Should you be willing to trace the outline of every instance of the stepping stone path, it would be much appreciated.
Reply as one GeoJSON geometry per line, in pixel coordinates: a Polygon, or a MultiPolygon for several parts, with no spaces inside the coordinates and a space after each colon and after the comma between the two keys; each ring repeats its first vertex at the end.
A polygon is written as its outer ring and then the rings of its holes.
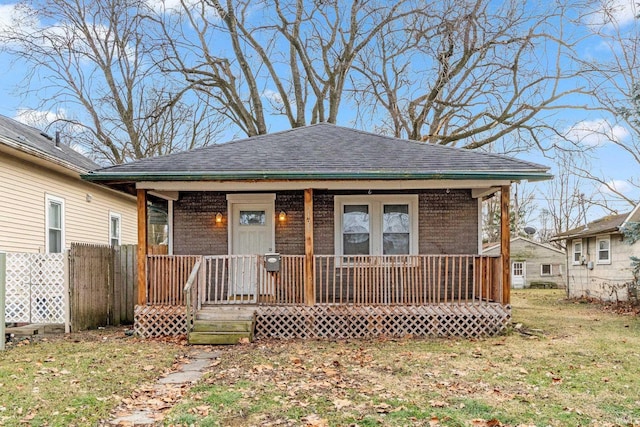
{"type": "Polygon", "coordinates": [[[162,425],[165,417],[165,413],[181,400],[182,396],[201,378],[208,368],[216,365],[219,356],[218,352],[196,350],[187,355],[186,360],[181,363],[177,370],[158,380],[155,384],[142,387],[136,391],[131,398],[124,398],[114,414],[115,418],[107,422],[101,424],[101,426],[151,426],[162,425]]]}

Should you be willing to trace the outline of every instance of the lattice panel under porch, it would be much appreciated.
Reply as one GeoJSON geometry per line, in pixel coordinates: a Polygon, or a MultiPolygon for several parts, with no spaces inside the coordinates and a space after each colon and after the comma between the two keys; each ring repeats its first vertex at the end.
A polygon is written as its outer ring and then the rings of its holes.
{"type": "Polygon", "coordinates": [[[6,322],[29,323],[47,323],[52,324],[65,323],[65,294],[64,253],[47,254],[33,253],[16,253],[8,252],[7,256],[6,283],[6,304],[5,308],[6,322]]]}
{"type": "Polygon", "coordinates": [[[256,311],[255,338],[279,338],[283,339],[298,338],[368,338],[380,336],[399,337],[409,335],[447,337],[451,336],[470,337],[493,336],[503,331],[511,317],[511,307],[498,304],[437,304],[426,306],[329,306],[325,305],[309,306],[259,306],[256,311]]]}
{"type": "Polygon", "coordinates": [[[136,335],[147,338],[153,337],[187,335],[186,310],[185,306],[158,305],[150,306],[136,305],[134,312],[134,331],[136,335]]]}

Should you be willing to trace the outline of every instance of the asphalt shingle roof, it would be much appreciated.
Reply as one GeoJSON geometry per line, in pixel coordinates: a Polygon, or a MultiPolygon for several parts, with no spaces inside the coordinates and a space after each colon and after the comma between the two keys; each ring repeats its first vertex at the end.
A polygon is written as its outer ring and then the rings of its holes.
{"type": "Polygon", "coordinates": [[[64,164],[72,165],[81,171],[89,171],[98,168],[99,165],[81,154],[67,145],[61,143],[56,147],[54,139],[37,129],[4,116],[0,115],[0,144],[3,140],[10,140],[14,147],[23,151],[43,155],[42,157],[54,158],[64,164]]]}
{"type": "Polygon", "coordinates": [[[584,225],[556,235],[551,240],[563,240],[569,238],[584,237],[593,236],[605,233],[618,232],[620,227],[629,215],[629,213],[623,213],[625,214],[611,215],[607,216],[588,223],[586,227],[584,225]]]}
{"type": "Polygon", "coordinates": [[[504,156],[394,138],[329,124],[324,123],[210,146],[185,152],[141,160],[125,164],[99,169],[97,175],[104,173],[140,174],[145,173],[191,173],[195,174],[245,172],[286,172],[317,173],[348,172],[352,174],[372,172],[389,173],[445,172],[458,171],[462,173],[471,171],[478,172],[546,173],[547,167],[537,164],[504,156]]]}

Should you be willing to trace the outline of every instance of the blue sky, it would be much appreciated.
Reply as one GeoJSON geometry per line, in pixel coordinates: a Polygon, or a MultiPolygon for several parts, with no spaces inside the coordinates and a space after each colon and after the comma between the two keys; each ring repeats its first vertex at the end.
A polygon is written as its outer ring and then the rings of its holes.
{"type": "MultiPolygon", "coordinates": [[[[618,127],[610,128],[610,118],[597,111],[576,110],[559,112],[558,121],[564,123],[562,128],[557,130],[561,133],[569,133],[585,147],[590,147],[593,151],[591,169],[595,174],[599,174],[616,183],[617,188],[636,200],[640,200],[640,192],[625,182],[628,178],[637,176],[638,164],[628,155],[623,153],[621,149],[612,144],[598,139],[595,132],[589,131],[600,129],[612,133],[612,137],[622,140],[632,137],[624,128],[618,127]]],[[[12,65],[9,55],[0,53],[2,76],[0,80],[0,114],[19,119],[22,112],[36,110],[45,122],[52,120],[58,114],[65,114],[66,110],[52,111],[39,111],[37,99],[25,97],[20,85],[28,70],[18,64],[12,65]]],[[[636,11],[631,0],[614,0],[613,4],[617,7],[615,14],[619,22],[631,22],[636,11]]],[[[4,25],[10,25],[13,1],[0,0],[0,29],[4,25]]],[[[518,154],[517,157],[554,167],[553,161],[535,152],[518,154]]],[[[585,56],[606,54],[599,45],[584,46],[582,52],[585,56]]],[[[536,184],[536,202],[540,208],[544,207],[545,184],[536,184]]],[[[274,119],[270,127],[271,131],[281,130],[286,124],[274,119]]],[[[597,191],[596,185],[585,185],[584,192],[587,196],[597,191]]],[[[593,208],[589,217],[594,218],[601,215],[602,211],[593,208]]],[[[615,204],[622,211],[628,209],[622,204],[615,204]]],[[[349,122],[342,122],[341,125],[349,126],[349,122]]]]}

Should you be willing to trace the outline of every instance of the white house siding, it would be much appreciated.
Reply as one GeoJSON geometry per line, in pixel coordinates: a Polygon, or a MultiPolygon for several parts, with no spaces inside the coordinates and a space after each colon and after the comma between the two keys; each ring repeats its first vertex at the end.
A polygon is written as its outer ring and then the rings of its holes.
{"type": "Polygon", "coordinates": [[[74,242],[109,244],[109,212],[121,214],[121,244],[136,243],[136,204],[135,199],[83,181],[78,177],[68,176],[13,157],[5,153],[0,153],[0,187],[2,191],[0,202],[0,251],[33,252],[45,252],[45,202],[47,194],[64,200],[64,228],[65,244],[67,248],[74,242]],[[91,201],[87,203],[87,194],[91,195],[91,201]]]}
{"type": "MultiPolygon", "coordinates": [[[[526,263],[525,280],[525,287],[529,287],[535,282],[544,282],[556,284],[560,288],[564,288],[566,281],[566,255],[558,250],[553,249],[537,243],[519,237],[511,240],[510,245],[510,254],[511,262],[520,261],[526,263]],[[542,264],[550,264],[552,275],[541,275],[541,268],[542,264]]],[[[483,251],[488,255],[500,255],[500,249],[499,245],[483,251]]]]}
{"type": "MultiPolygon", "coordinates": [[[[640,242],[630,245],[623,242],[621,234],[610,235],[611,263],[607,264],[598,263],[596,249],[596,237],[581,239],[583,243],[583,254],[585,262],[576,266],[573,262],[573,252],[570,253],[568,272],[568,291],[569,297],[576,298],[584,297],[601,299],[607,301],[623,301],[628,299],[628,286],[633,278],[630,259],[631,255],[640,256],[640,242]],[[593,269],[589,269],[589,261],[593,262],[593,269]]],[[[568,251],[572,251],[574,240],[568,240],[568,251]]]]}

